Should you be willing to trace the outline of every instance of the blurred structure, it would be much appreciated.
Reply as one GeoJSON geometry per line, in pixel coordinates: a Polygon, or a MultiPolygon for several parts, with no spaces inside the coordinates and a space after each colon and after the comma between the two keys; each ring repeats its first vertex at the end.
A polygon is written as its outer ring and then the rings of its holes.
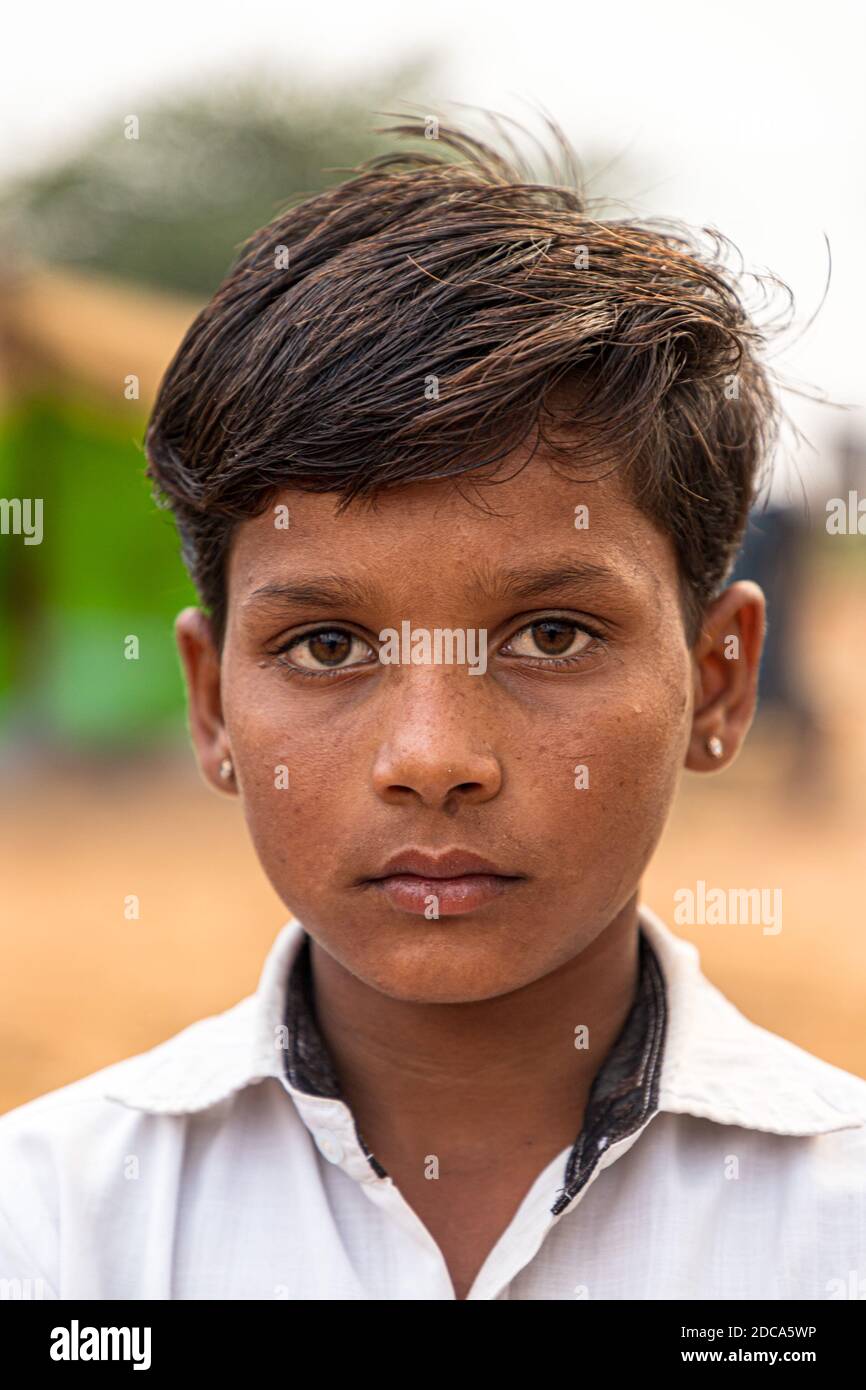
{"type": "MultiPolygon", "coordinates": [[[[830,795],[830,731],[822,711],[822,696],[805,647],[809,639],[807,616],[810,593],[832,556],[862,577],[866,551],[866,537],[858,535],[827,535],[825,498],[814,496],[811,505],[804,493],[799,505],[787,499],[782,488],[752,511],[732,580],[752,579],[763,589],[767,603],[767,623],[760,675],[755,735],[785,743],[789,755],[783,775],[789,794],[830,795]]],[[[849,422],[829,443],[838,494],[843,500],[852,495],[866,498],[866,439],[856,422],[849,422]]]]}
{"type": "Polygon", "coordinates": [[[141,444],[148,406],[163,371],[197,307],[195,303],[59,270],[42,270],[6,279],[0,286],[0,375],[5,399],[0,422],[0,496],[43,499],[44,543],[28,547],[12,536],[0,550],[3,620],[0,626],[0,703],[7,739],[14,737],[18,757],[41,742],[100,744],[110,749],[146,734],[180,726],[182,699],[171,642],[171,617],[190,597],[169,519],[152,506],[141,444]],[[124,638],[136,634],[147,658],[147,679],[136,679],[123,655],[124,638]]]}
{"type": "Polygon", "coordinates": [[[105,409],[123,411],[132,401],[126,392],[124,367],[138,378],[137,413],[145,414],[162,374],[200,303],[193,297],[141,290],[101,275],[40,266],[0,278],[0,404],[10,410],[16,402],[37,394],[73,397],[105,409]]]}
{"type": "Polygon", "coordinates": [[[866,435],[862,426],[847,422],[837,435],[835,450],[838,466],[840,497],[847,497],[852,491],[862,499],[866,499],[866,435]]]}
{"type": "Polygon", "coordinates": [[[786,738],[795,757],[793,785],[800,786],[804,760],[807,756],[813,781],[823,774],[824,732],[807,685],[801,648],[803,637],[802,615],[809,576],[809,530],[804,512],[794,507],[772,504],[752,512],[732,580],[752,579],[764,590],[767,606],[766,632],[760,672],[757,732],[765,731],[769,723],[786,738]]]}

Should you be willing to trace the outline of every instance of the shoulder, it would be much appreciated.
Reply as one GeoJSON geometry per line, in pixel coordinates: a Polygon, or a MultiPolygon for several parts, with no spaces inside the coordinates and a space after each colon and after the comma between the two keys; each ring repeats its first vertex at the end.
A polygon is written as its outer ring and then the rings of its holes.
{"type": "Polygon", "coordinates": [[[14,1148],[40,1139],[46,1143],[79,1134],[84,1137],[91,1128],[104,1134],[103,1125],[114,1122],[122,1126],[137,1114],[180,1114],[207,1107],[214,1095],[225,1092],[242,1079],[254,1061],[246,1044],[254,996],[250,996],[224,1012],[194,1021],[169,1038],[144,1051],[108,1065],[88,1075],[29,1100],[0,1116],[0,1164],[14,1148]]]}
{"type": "Polygon", "coordinates": [[[866,1081],[749,1019],[702,971],[697,947],[672,933],[661,920],[644,908],[641,920],[661,968],[665,986],[665,1035],[660,1080],[660,1108],[768,1134],[810,1137],[850,1131],[854,1137],[843,1142],[848,1147],[862,1143],[866,1121],[866,1081]]]}
{"type": "Polygon", "coordinates": [[[61,1225],[87,1210],[98,1211],[136,1163],[151,1169],[174,1163],[181,1150],[188,1115],[208,1109],[256,1076],[256,1053],[249,1047],[252,995],[226,1011],[197,1021],[150,1049],[114,1063],[17,1106],[0,1117],[0,1280],[35,1269],[51,1288],[57,1273],[61,1225]]]}
{"type": "MultiPolygon", "coordinates": [[[[826,1238],[844,1247],[852,1232],[851,1222],[859,1230],[866,1219],[866,1081],[747,1018],[707,980],[701,986],[686,1049],[678,1048],[662,1084],[662,1108],[677,1114],[686,1151],[712,1174],[738,1158],[743,1191],[761,1192],[764,1216],[783,1213],[793,1223],[825,1222],[826,1238]]],[[[756,1208],[754,1220],[764,1219],[756,1208]]]]}
{"type": "Polygon", "coordinates": [[[689,1037],[688,1057],[681,1052],[667,1079],[671,1090],[682,1102],[691,1099],[706,1106],[708,1117],[772,1133],[804,1137],[849,1132],[861,1143],[866,1134],[866,1080],[821,1058],[796,1043],[750,1020],[709,981],[702,980],[689,1037]]]}

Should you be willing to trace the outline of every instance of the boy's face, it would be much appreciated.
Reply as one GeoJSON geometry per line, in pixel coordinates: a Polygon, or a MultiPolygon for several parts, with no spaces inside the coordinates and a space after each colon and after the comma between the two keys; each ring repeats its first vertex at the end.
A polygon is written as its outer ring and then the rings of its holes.
{"type": "Polygon", "coordinates": [[[631,901],[663,828],[689,745],[699,683],[683,625],[673,544],[628,499],[616,475],[592,483],[569,481],[539,457],[512,478],[477,491],[469,475],[457,487],[449,480],[410,484],[380,495],[374,510],[352,505],[337,518],[337,497],[286,490],[263,515],[238,525],[228,563],[229,618],[220,662],[197,609],[180,617],[180,639],[190,685],[193,730],[203,764],[210,770],[229,751],[255,848],[278,895],[316,941],[352,974],[392,997],[427,1002],[477,1001],[518,988],[556,969],[590,944],[631,901]],[[434,884],[403,874],[381,881],[388,860],[408,849],[436,856],[453,849],[483,856],[506,878],[434,884]],[[380,660],[384,628],[410,632],[463,631],[467,650],[431,647],[419,664],[380,660]],[[330,598],[279,593],[286,585],[343,587],[330,598]]]}

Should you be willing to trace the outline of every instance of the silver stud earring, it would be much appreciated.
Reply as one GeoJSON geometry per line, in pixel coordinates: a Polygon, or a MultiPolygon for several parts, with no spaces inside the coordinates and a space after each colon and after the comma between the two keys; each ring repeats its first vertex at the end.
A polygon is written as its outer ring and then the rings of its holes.
{"type": "Polygon", "coordinates": [[[706,749],[710,756],[715,759],[720,759],[724,753],[724,746],[722,740],[717,735],[712,735],[706,741],[706,749]]]}
{"type": "Polygon", "coordinates": [[[230,758],[226,757],[222,759],[219,768],[219,774],[220,778],[227,781],[233,776],[233,765],[230,758]]]}

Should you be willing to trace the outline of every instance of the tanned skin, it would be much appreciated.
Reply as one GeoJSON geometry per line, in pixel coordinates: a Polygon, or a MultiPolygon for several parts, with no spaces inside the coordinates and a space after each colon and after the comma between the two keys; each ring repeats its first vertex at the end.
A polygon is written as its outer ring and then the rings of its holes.
{"type": "Polygon", "coordinates": [[[580,1129],[589,1090],[632,1005],[636,989],[640,881],[663,830],[683,769],[714,772],[734,759],[753,717],[764,624],[764,596],[753,582],[733,583],[706,611],[701,636],[689,646],[673,543],[633,504],[616,472],[592,483],[568,478],[539,453],[529,462],[516,450],[495,486],[474,487],[472,477],[407,484],[336,516],[337,496],[286,490],[258,517],[238,524],[227,565],[228,617],[221,654],[204,612],[190,607],[177,618],[177,637],[187,680],[192,734],[203,775],[214,787],[240,796],[257,854],[279,897],[310,933],[317,1017],[360,1132],[442,1250],[457,1298],[462,1299],[541,1170],[571,1146],[580,1129]],[[513,879],[499,896],[472,910],[431,919],[398,907],[371,881],[391,855],[406,849],[475,851],[513,879]],[[410,620],[413,629],[487,629],[487,671],[474,676],[467,665],[387,665],[378,660],[379,632],[410,620]],[[303,601],[257,590],[320,580],[348,582],[357,593],[303,601]],[[518,594],[513,577],[567,566],[593,571],[518,594]],[[318,628],[341,634],[284,650],[290,639],[318,628]],[[714,760],[705,747],[711,734],[723,740],[724,756],[714,760]],[[577,505],[589,508],[589,527],[574,529],[577,505]],[[226,755],[235,769],[228,787],[218,771],[226,755]],[[574,1046],[579,1025],[589,1027],[589,1048],[574,1046]],[[274,786],[279,766],[289,769],[289,789],[274,786]],[[274,525],[280,505],[289,507],[289,528],[274,525]],[[589,786],[574,786],[580,766],[588,769],[589,786]],[[437,1158],[439,1178],[424,1176],[437,1158]]]}

